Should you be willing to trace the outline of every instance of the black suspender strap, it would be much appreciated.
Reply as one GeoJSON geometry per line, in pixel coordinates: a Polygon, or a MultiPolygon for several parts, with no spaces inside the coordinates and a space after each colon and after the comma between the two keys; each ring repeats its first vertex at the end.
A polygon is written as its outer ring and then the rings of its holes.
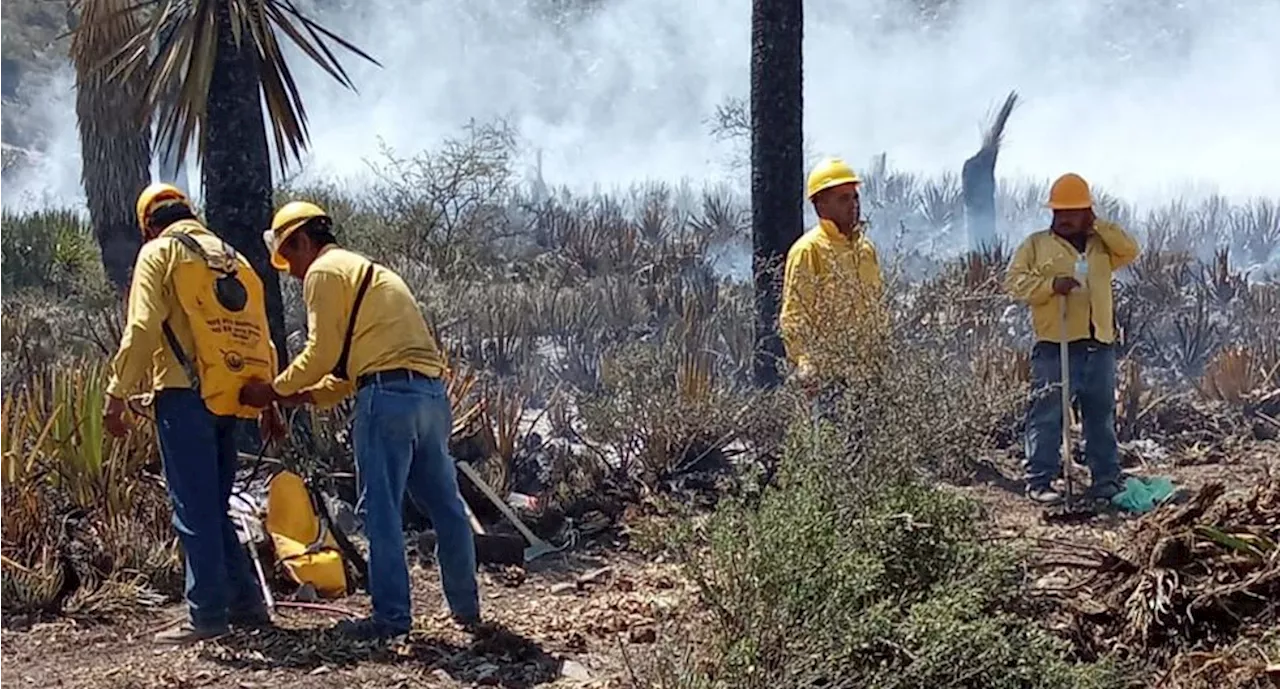
{"type": "Polygon", "coordinates": [[[371,261],[366,269],[356,294],[353,304],[339,359],[332,372],[335,377],[344,380],[349,380],[348,363],[358,313],[363,300],[372,280],[375,264],[371,261]]]}

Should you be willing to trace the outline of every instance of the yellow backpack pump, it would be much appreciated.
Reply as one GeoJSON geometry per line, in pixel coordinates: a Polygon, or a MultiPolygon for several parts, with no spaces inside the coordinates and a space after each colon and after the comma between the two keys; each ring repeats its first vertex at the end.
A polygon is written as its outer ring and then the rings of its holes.
{"type": "Polygon", "coordinates": [[[255,419],[259,409],[239,403],[239,390],[249,380],[271,380],[275,374],[275,358],[272,350],[261,279],[246,259],[224,241],[209,232],[183,232],[185,222],[204,230],[196,221],[180,221],[169,237],[183,244],[198,260],[182,261],[174,271],[173,286],[180,305],[189,318],[194,339],[194,355],[184,351],[167,322],[163,326],[166,341],[211,412],[216,415],[255,419]]]}

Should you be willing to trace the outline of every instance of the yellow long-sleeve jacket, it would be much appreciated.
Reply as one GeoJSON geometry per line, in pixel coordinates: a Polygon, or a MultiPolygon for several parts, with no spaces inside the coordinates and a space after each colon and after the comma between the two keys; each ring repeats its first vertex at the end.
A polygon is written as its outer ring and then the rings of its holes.
{"type": "Polygon", "coordinates": [[[356,381],[361,375],[397,369],[409,369],[430,377],[442,376],[446,368],[446,360],[411,292],[402,279],[387,267],[378,265],[357,314],[347,366],[348,377],[345,381],[331,374],[339,359],[356,294],[370,259],[331,244],[323,249],[307,271],[303,283],[303,298],[308,312],[308,340],[303,350],[273,382],[274,390],[282,397],[309,390],[315,404],[322,407],[336,404],[354,391],[356,381]]]}
{"type": "MultiPolygon", "coordinates": [[[[163,389],[189,389],[192,383],[163,336],[162,325],[167,319],[174,335],[184,352],[195,352],[195,342],[189,317],[181,306],[173,286],[174,271],[181,262],[203,260],[179,241],[168,241],[180,231],[198,239],[216,236],[196,220],[183,220],[172,224],[156,238],[143,244],[136,259],[128,299],[126,323],[119,347],[110,365],[110,377],[106,391],[108,395],[122,399],[136,392],[150,392],[163,389]]],[[[276,366],[272,347],[272,369],[276,366]]]]}
{"type": "Polygon", "coordinates": [[[848,238],[830,221],[823,219],[793,244],[788,253],[786,262],[779,324],[788,359],[796,365],[812,364],[816,342],[832,333],[826,332],[831,328],[865,316],[870,309],[875,309],[883,289],[883,279],[876,249],[864,232],[848,238]]]}
{"type": "MultiPolygon", "coordinates": [[[[1112,280],[1113,272],[1133,262],[1140,252],[1137,241],[1115,223],[1098,219],[1087,239],[1085,253],[1088,269],[1085,287],[1075,289],[1065,297],[1067,306],[1066,323],[1068,341],[1094,339],[1106,343],[1114,343],[1115,337],[1112,280]]],[[[1055,295],[1052,284],[1056,277],[1075,277],[1075,264],[1079,253],[1071,243],[1047,229],[1030,235],[1018,248],[1006,272],[1005,287],[1010,296],[1031,306],[1033,327],[1038,341],[1057,343],[1061,342],[1060,302],[1063,297],[1055,295]]]]}

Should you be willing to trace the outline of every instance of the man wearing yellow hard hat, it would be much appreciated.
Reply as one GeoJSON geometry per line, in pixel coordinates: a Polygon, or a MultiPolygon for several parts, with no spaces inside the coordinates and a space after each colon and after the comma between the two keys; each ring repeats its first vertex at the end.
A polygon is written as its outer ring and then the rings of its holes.
{"type": "MultiPolygon", "coordinates": [[[[103,420],[106,431],[119,438],[128,432],[125,400],[140,389],[153,406],[159,447],[186,570],[185,594],[191,619],[154,637],[157,643],[180,644],[225,635],[231,626],[268,624],[270,620],[248,558],[227,513],[237,462],[235,441],[238,419],[256,417],[258,410],[239,404],[236,398],[240,387],[254,371],[269,375],[277,366],[268,328],[261,279],[242,255],[199,222],[185,193],[168,184],[152,184],[137,198],[137,218],[144,240],[135,262],[128,298],[127,320],[117,352],[111,363],[103,420]]],[[[261,417],[263,431],[271,434],[279,429],[272,409],[261,417]]]]}
{"type": "Polygon", "coordinates": [[[1007,270],[1005,286],[1009,294],[1030,306],[1036,341],[1031,354],[1032,394],[1026,421],[1027,497],[1044,505],[1059,502],[1062,496],[1051,487],[1065,459],[1060,456],[1063,420],[1060,347],[1065,335],[1068,346],[1069,387],[1081,411],[1086,457],[1093,478],[1088,497],[1109,499],[1122,488],[1114,424],[1116,360],[1112,281],[1113,272],[1133,262],[1140,252],[1137,241],[1120,227],[1095,215],[1093,198],[1086,180],[1072,172],[1059,177],[1051,186],[1047,207],[1053,211],[1050,228],[1032,234],[1020,244],[1007,270]]]}
{"type": "Polygon", "coordinates": [[[314,204],[295,200],[279,209],[265,238],[271,249],[272,265],[303,281],[303,296],[308,312],[308,339],[302,352],[272,381],[245,386],[241,399],[260,407],[276,400],[329,406],[355,391],[356,399],[353,438],[360,488],[359,505],[370,547],[368,587],[374,608],[371,618],[340,624],[340,631],[359,638],[383,638],[407,633],[412,623],[410,589],[401,516],[405,492],[429,515],[437,534],[437,555],[445,598],[457,622],[469,628],[478,623],[480,614],[473,538],[448,448],[452,425],[450,404],[442,377],[446,369],[445,357],[407,285],[393,270],[338,246],[329,214],[314,204]]]}
{"type": "Polygon", "coordinates": [[[859,177],[842,159],[828,158],[817,164],[807,178],[807,195],[818,217],[818,224],[803,235],[789,249],[786,261],[779,324],[788,359],[794,366],[794,378],[809,387],[817,376],[827,376],[833,353],[843,346],[836,331],[851,326],[850,321],[864,319],[880,296],[883,283],[876,249],[866,234],[861,214],[859,177]]]}

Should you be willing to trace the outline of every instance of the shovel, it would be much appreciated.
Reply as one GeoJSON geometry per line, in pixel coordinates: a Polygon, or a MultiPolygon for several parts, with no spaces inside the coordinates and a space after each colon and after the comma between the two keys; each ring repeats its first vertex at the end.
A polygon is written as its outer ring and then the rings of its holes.
{"type": "Polygon", "coordinates": [[[530,545],[524,549],[524,562],[530,562],[545,555],[561,551],[568,547],[572,540],[558,547],[554,546],[540,538],[529,529],[509,505],[490,487],[470,464],[464,461],[460,461],[456,463],[459,470],[468,477],[471,481],[499,510],[513,525],[530,545]]]}
{"type": "Polygon", "coordinates": [[[1059,346],[1060,362],[1062,420],[1061,463],[1065,486],[1065,497],[1062,504],[1045,509],[1045,521],[1060,522],[1071,522],[1086,521],[1095,515],[1093,510],[1076,499],[1072,451],[1071,424],[1072,420],[1068,334],[1067,325],[1067,295],[1062,295],[1060,303],[1059,315],[1060,325],[1060,342],[1059,346]]]}

